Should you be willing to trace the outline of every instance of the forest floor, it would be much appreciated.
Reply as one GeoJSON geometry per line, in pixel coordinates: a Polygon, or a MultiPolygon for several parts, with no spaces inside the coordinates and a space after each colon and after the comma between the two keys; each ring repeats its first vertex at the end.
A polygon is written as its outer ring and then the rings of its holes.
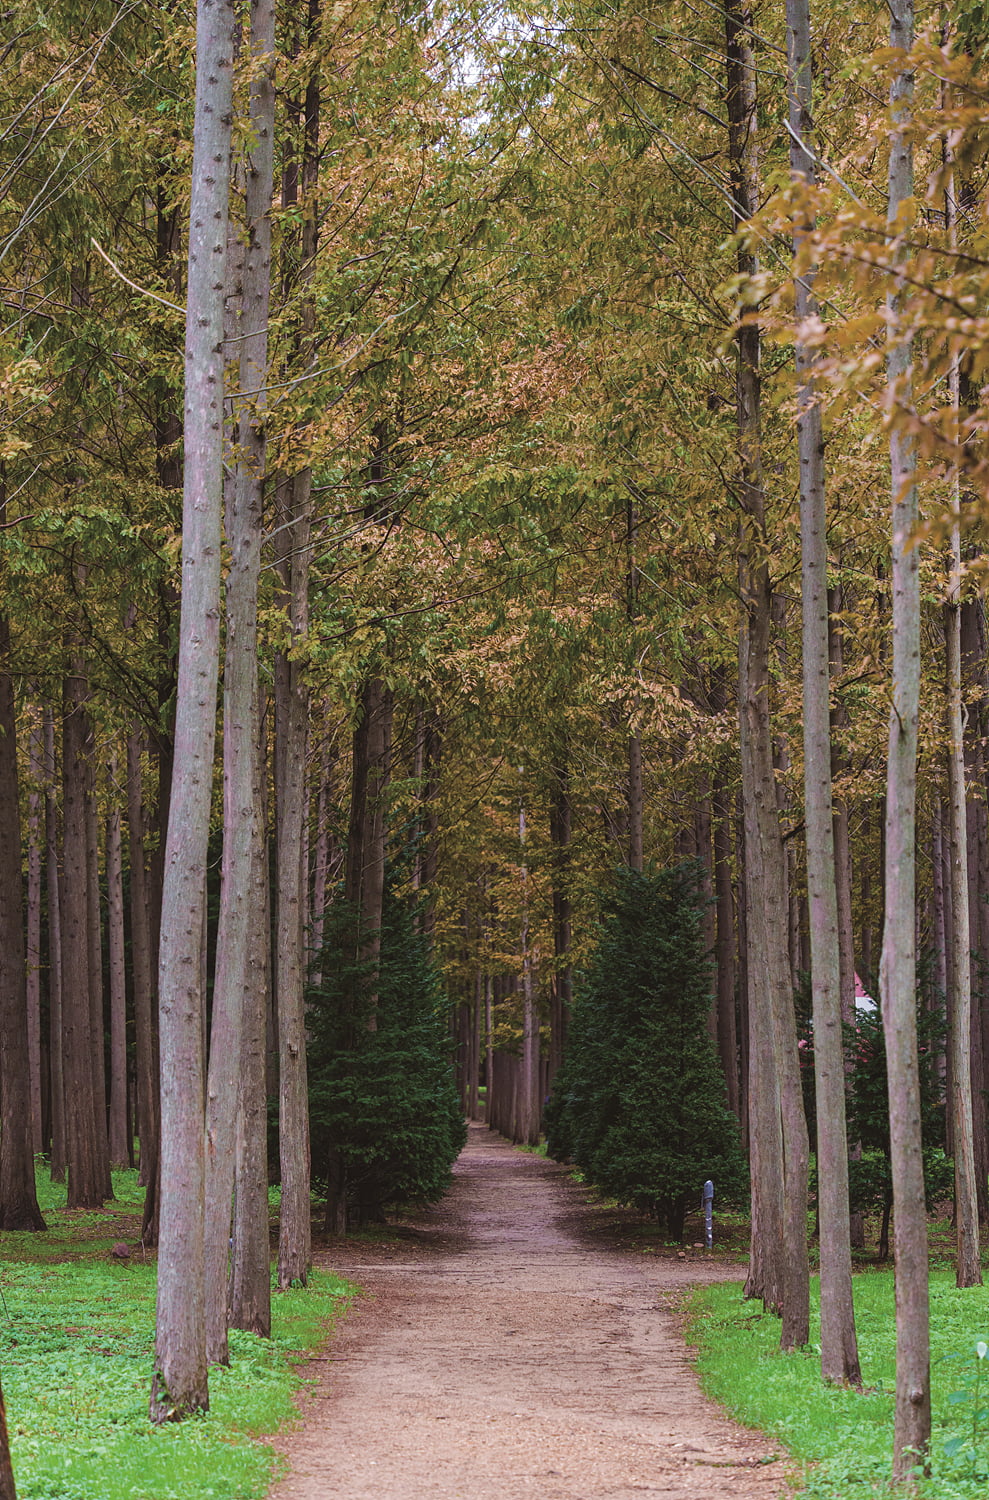
{"type": "Polygon", "coordinates": [[[306,1371],[316,1381],[303,1401],[301,1426],[275,1440],[290,1466],[270,1500],[530,1500],[626,1500],[649,1493],[675,1500],[774,1500],[789,1493],[789,1466],[763,1435],[734,1425],[700,1391],[677,1315],[685,1287],[742,1276],[738,1262],[694,1249],[636,1253],[602,1230],[601,1213],[563,1169],[474,1125],[447,1197],[420,1219],[381,1239],[329,1240],[315,1262],[359,1283],[366,1291],[325,1352],[306,1371]]]}

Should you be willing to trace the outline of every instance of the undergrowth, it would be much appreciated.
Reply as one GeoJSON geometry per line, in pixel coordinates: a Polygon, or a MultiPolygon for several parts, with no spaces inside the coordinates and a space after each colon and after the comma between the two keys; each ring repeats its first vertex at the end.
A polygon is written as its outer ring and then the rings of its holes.
{"type": "MultiPolygon", "coordinates": [[[[697,1290],[691,1297],[691,1336],[699,1350],[699,1370],[704,1388],[744,1423],[764,1429],[804,1466],[802,1494],[828,1500],[856,1500],[893,1493],[888,1482],[891,1463],[895,1382],[895,1315],[892,1271],[876,1271],[854,1277],[856,1320],[864,1384],[862,1393],[821,1383],[819,1346],[786,1356],[778,1354],[779,1320],[762,1313],[760,1303],[742,1301],[740,1285],[725,1283],[697,1290]]],[[[915,1492],[919,1500],[984,1500],[989,1476],[989,1413],[985,1411],[989,1374],[978,1348],[989,1335],[989,1286],[958,1291],[949,1272],[935,1272],[931,1278],[931,1336],[933,1427],[929,1476],[919,1478],[915,1492]]],[[[816,1281],[813,1286],[812,1331],[818,1318],[816,1281]]]]}
{"type": "Polygon", "coordinates": [[[0,1362],[19,1500],[254,1500],[266,1493],[277,1461],[268,1446],[257,1441],[297,1415],[291,1397],[301,1383],[291,1364],[314,1346],[346,1304],[352,1289],[334,1276],[314,1272],[308,1289],[274,1295],[272,1340],[236,1331],[231,1334],[231,1366],[210,1371],[210,1414],[158,1429],[147,1419],[154,1336],[155,1266],[137,1251],[129,1262],[111,1259],[107,1248],[121,1237],[122,1216],[140,1211],[135,1173],[114,1174],[117,1202],[93,1213],[63,1210],[64,1194],[38,1175],[50,1228],[46,1233],[0,1236],[0,1362]]]}

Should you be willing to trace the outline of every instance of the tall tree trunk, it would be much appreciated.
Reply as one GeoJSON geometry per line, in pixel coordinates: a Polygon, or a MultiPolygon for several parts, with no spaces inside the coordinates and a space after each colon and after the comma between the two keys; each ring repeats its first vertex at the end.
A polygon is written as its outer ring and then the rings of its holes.
{"type": "MultiPolygon", "coordinates": [[[[808,1146],[799,1075],[789,962],[787,922],[789,906],[773,761],[769,703],[772,591],[769,573],[761,453],[760,337],[757,326],[746,322],[736,332],[736,385],[741,519],[739,561],[742,614],[739,655],[739,703],[746,869],[746,907],[749,1031],[749,1137],[752,1180],[752,1257],[747,1291],[782,1313],[781,1346],[786,1349],[806,1344],[809,1330],[809,1271],[806,1240],[808,1146]]],[[[727,102],[735,229],[750,216],[758,202],[755,76],[751,47],[752,16],[744,0],[726,3],[727,102]]],[[[740,246],[738,260],[739,273],[747,277],[756,271],[754,256],[740,246]]]]}
{"type": "Polygon", "coordinates": [[[715,899],[716,903],[716,932],[715,947],[717,998],[717,1045],[725,1079],[729,1106],[736,1115],[740,1115],[739,1067],[736,1006],[735,923],[731,867],[733,835],[733,822],[729,795],[720,768],[715,778],[712,794],[715,899]]]}
{"type": "Polygon", "coordinates": [[[550,812],[550,832],[553,849],[552,880],[553,923],[555,967],[550,1037],[549,1079],[550,1085],[562,1060],[566,1039],[572,1002],[572,968],[570,958],[572,931],[572,905],[569,888],[572,817],[568,750],[565,744],[558,753],[558,764],[554,767],[550,812]]]}
{"type": "Polygon", "coordinates": [[[210,1363],[228,1363],[228,1251],[232,1222],[238,1131],[249,1114],[252,1126],[264,1103],[264,1083],[255,1066],[258,978],[251,961],[256,957],[253,935],[261,915],[257,886],[262,844],[257,764],[260,739],[257,628],[266,451],[264,423],[271,251],[270,207],[273,187],[274,88],[274,0],[252,0],[250,42],[252,69],[250,116],[254,142],[243,164],[246,233],[240,277],[240,314],[236,335],[242,396],[236,407],[236,452],[226,511],[226,537],[231,558],[226,580],[226,650],[224,672],[224,829],[219,919],[206,1108],[206,1212],[205,1229],[207,1356],[210,1363]],[[249,1058],[252,1096],[247,1096],[243,1064],[249,1058]],[[244,1046],[249,1016],[252,1047],[244,1046]]]}
{"type": "MultiPolygon", "coordinates": [[[[892,503],[892,707],[889,732],[886,825],[886,879],[880,984],[887,1059],[895,1249],[897,1360],[893,1480],[906,1481],[927,1450],[931,1430],[927,1227],[925,1211],[916,1019],[915,876],[916,765],[920,685],[920,591],[916,534],[917,498],[913,444],[899,427],[890,432],[892,503]]],[[[892,79],[888,217],[892,260],[898,249],[896,238],[906,228],[901,214],[913,191],[911,122],[912,74],[902,69],[892,79]]],[[[911,401],[911,339],[901,325],[900,288],[895,289],[887,300],[888,351],[887,370],[890,408],[911,401]]],[[[890,47],[908,53],[913,44],[913,0],[890,0],[890,47]]]]}
{"type": "Polygon", "coordinates": [[[95,1208],[101,1206],[105,1197],[105,1183],[97,1132],[98,1106],[93,1063],[95,1048],[92,1032],[93,1008],[90,993],[91,978],[88,819],[87,801],[91,798],[92,733],[85,705],[89,692],[78,662],[65,680],[63,708],[63,878],[61,897],[63,975],[71,977],[71,983],[64,984],[61,1033],[69,1207],[95,1208]]]}
{"type": "Polygon", "coordinates": [[[49,981],[49,1059],[51,1106],[51,1177],[53,1182],[63,1182],[66,1176],[67,1156],[65,1121],[63,1018],[61,883],[60,879],[54,714],[47,704],[43,710],[45,833],[46,886],[48,901],[49,981]]]}
{"type": "Polygon", "coordinates": [[[99,862],[99,830],[95,778],[95,734],[90,726],[91,741],[87,767],[87,794],[85,798],[87,879],[87,941],[90,978],[89,989],[91,1007],[90,1034],[92,1053],[94,1128],[98,1167],[104,1200],[113,1196],[110,1162],[108,1127],[108,1101],[106,1071],[106,1019],[105,1015],[99,862]]]}
{"type": "Polygon", "coordinates": [[[183,567],[174,766],[163,883],[159,979],[161,1026],[161,1189],[156,1348],[150,1410],[153,1421],[175,1420],[208,1407],[205,1319],[203,1198],[205,1185],[203,1028],[205,1000],[200,982],[215,734],[219,646],[221,531],[223,480],[223,300],[230,176],[234,10],[232,0],[197,0],[196,88],[187,292],[184,425],[183,567]]]}
{"type": "MultiPolygon", "coordinates": [[[[286,476],[277,487],[278,567],[283,603],[291,630],[293,649],[276,657],[275,736],[277,938],[275,982],[279,1046],[279,1124],[281,1200],[278,1266],[278,1288],[306,1283],[311,1259],[309,1127],[304,1008],[306,872],[303,866],[304,830],[308,807],[305,776],[308,693],[300,660],[309,632],[308,591],[312,505],[312,474],[308,467],[291,478],[286,476]]],[[[300,179],[302,188],[302,227],[300,243],[303,284],[312,277],[318,238],[317,185],[320,87],[318,59],[309,77],[301,110],[303,137],[300,150],[293,151],[286,160],[282,197],[286,207],[299,201],[300,179]]],[[[320,11],[319,0],[308,0],[303,45],[316,50],[320,11]]],[[[305,349],[313,320],[312,302],[305,298],[298,338],[300,352],[305,349]]]]}
{"type": "Polygon", "coordinates": [[[43,863],[44,843],[41,812],[44,775],[42,729],[39,716],[32,718],[29,734],[30,787],[28,797],[27,921],[26,932],[26,976],[28,1051],[33,1151],[38,1154],[44,1150],[41,1020],[41,954],[43,863]]]}
{"type": "MultiPolygon", "coordinates": [[[[814,353],[802,344],[798,330],[796,348],[802,568],[803,718],[807,876],[810,929],[812,1002],[816,1099],[821,1303],[821,1370],[826,1381],[861,1383],[852,1293],[847,1140],[845,1122],[845,1074],[841,1003],[841,964],[832,798],[829,621],[824,445],[814,353]]],[[[787,0],[787,35],[791,173],[797,181],[813,185],[810,22],[807,0],[787,0]]],[[[796,277],[795,314],[798,328],[817,312],[811,267],[796,277]]],[[[794,234],[794,255],[799,256],[812,225],[802,221],[794,234]]]]}
{"type": "Polygon", "coordinates": [[[525,849],[527,830],[524,805],[520,805],[519,820],[519,837],[522,854],[522,918],[520,932],[522,983],[522,1030],[518,1093],[518,1114],[513,1139],[529,1145],[538,1145],[541,1112],[538,1098],[540,1039],[533,956],[530,941],[530,905],[529,876],[525,849]]]}
{"type": "MultiPolygon", "coordinates": [[[[40,1230],[46,1228],[36,1198],[24,935],[22,900],[22,853],[16,743],[16,712],[13,679],[10,672],[10,633],[8,617],[0,612],[0,1100],[3,1106],[0,1127],[0,1230],[40,1230]]],[[[0,500],[0,521],[4,518],[4,505],[0,500]]]]}
{"type": "Polygon", "coordinates": [[[110,1062],[109,1147],[111,1166],[128,1167],[131,1154],[128,1139],[125,951],[121,813],[114,785],[117,767],[112,763],[110,778],[110,795],[113,799],[106,825],[105,858],[108,904],[107,921],[109,961],[110,1017],[110,1062]]]}
{"type": "Polygon", "coordinates": [[[140,1142],[140,1180],[148,1189],[148,1195],[155,1198],[157,1185],[159,1101],[156,1032],[153,1020],[155,995],[147,885],[147,873],[144,838],[144,812],[142,788],[142,735],[133,729],[127,742],[127,785],[128,851],[130,882],[130,922],[133,999],[135,1026],[135,1073],[137,1130],[140,1142]]]}
{"type": "MultiPolygon", "coordinates": [[[[956,1252],[956,1283],[959,1288],[982,1284],[970,1057],[972,1020],[970,912],[968,903],[967,830],[964,736],[961,595],[962,561],[960,519],[962,496],[957,472],[954,483],[950,584],[945,610],[947,754],[948,762],[951,926],[945,946],[945,992],[947,996],[950,1149],[954,1165],[956,1252]],[[950,995],[947,984],[948,970],[951,977],[950,995]]],[[[954,166],[949,149],[948,158],[949,175],[945,195],[945,217],[952,245],[956,244],[957,211],[954,166]]],[[[961,369],[956,355],[949,370],[950,397],[957,420],[961,405],[961,369]]]]}
{"type": "Polygon", "coordinates": [[[324,735],[319,756],[319,771],[316,800],[316,819],[311,911],[311,926],[309,938],[311,984],[318,988],[322,982],[321,961],[330,878],[330,844],[331,770],[333,762],[328,731],[326,705],[321,715],[324,735]]]}
{"type": "MultiPolygon", "coordinates": [[[[255,850],[252,884],[254,914],[251,926],[250,986],[242,1033],[242,1085],[238,1110],[233,1244],[229,1299],[230,1326],[269,1337],[271,1329],[271,1283],[269,1254],[266,1070],[266,1030],[271,961],[267,845],[263,835],[255,850]]],[[[263,726],[259,721],[255,758],[255,801],[264,822],[266,756],[263,726]]]]}
{"type": "Polygon", "coordinates": [[[985,865],[987,830],[984,753],[986,718],[983,698],[986,688],[985,669],[985,638],[982,601],[976,597],[961,601],[962,664],[965,692],[968,703],[968,721],[964,738],[967,796],[967,858],[972,1014],[970,1070],[973,1105],[973,1128],[980,1223],[989,1222],[989,1194],[986,1187],[989,1174],[989,1142],[987,1138],[985,1096],[985,1057],[981,1011],[986,999],[980,995],[982,984],[980,953],[985,952],[989,911],[986,904],[985,865]]]}

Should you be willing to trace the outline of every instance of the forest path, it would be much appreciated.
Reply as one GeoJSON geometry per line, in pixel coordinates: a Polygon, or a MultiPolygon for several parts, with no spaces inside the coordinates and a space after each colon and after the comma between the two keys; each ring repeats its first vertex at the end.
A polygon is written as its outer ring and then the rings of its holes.
{"type": "Polygon", "coordinates": [[[594,1211],[559,1166],[515,1149],[482,1126],[473,1126],[449,1193],[399,1246],[337,1241],[316,1260],[361,1284],[367,1292],[312,1370],[319,1382],[303,1407],[303,1425],[277,1442],[290,1464],[289,1476],[273,1488],[270,1500],[531,1500],[626,1500],[649,1493],[677,1500],[773,1500],[787,1492],[785,1465],[771,1458],[767,1438],[732,1424],[700,1391],[675,1319],[663,1302],[687,1283],[739,1276],[739,1267],[713,1261],[681,1261],[599,1248],[585,1232],[594,1211]]]}

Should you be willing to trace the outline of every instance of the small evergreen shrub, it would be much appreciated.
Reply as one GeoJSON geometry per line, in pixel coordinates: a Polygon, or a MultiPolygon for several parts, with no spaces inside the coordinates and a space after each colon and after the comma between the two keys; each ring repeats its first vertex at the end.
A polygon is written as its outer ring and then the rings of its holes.
{"type": "Polygon", "coordinates": [[[735,1118],[727,1107],[724,1079],[706,1023],[712,1001],[709,965],[702,945],[700,871],[694,864],[642,874],[621,870],[614,889],[604,898],[598,945],[576,994],[566,1054],[546,1110],[548,1152],[558,1160],[571,1160],[591,1183],[620,1202],[665,1221],[670,1233],[680,1239],[687,1207],[699,1201],[705,1179],[713,1179],[718,1202],[744,1199],[747,1177],[735,1118]]]}
{"type": "Polygon", "coordinates": [[[308,1049],[313,1182],[316,1186],[337,1191],[344,1182],[349,1216],[361,1222],[381,1218],[387,1208],[409,1200],[437,1201],[449,1183],[450,1169],[466,1138],[466,1128],[453,1076],[451,1038],[444,1018],[442,995],[427,940],[417,928],[412,907],[389,886],[386,893],[372,1030],[372,999],[368,966],[357,960],[357,913],[341,899],[328,912],[321,984],[308,992],[308,1049]]]}

